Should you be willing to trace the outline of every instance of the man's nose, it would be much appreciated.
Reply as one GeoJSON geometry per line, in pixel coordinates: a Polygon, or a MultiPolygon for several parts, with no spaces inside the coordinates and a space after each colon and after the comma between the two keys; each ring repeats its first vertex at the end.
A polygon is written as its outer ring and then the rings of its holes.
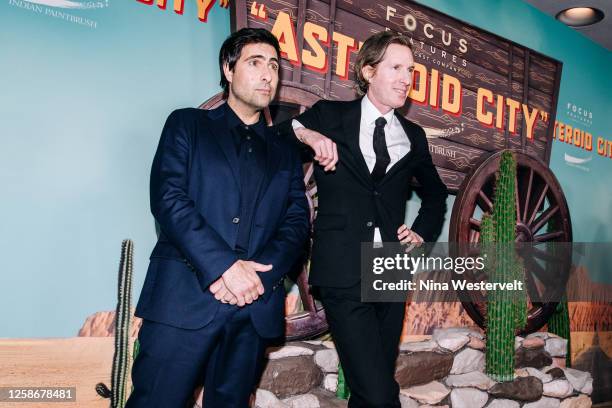
{"type": "Polygon", "coordinates": [[[261,75],[262,80],[263,80],[266,82],[270,82],[275,74],[273,69],[271,67],[267,66],[263,68],[261,75]]]}
{"type": "Polygon", "coordinates": [[[401,81],[404,85],[408,85],[411,83],[412,77],[412,72],[408,71],[403,71],[403,72],[400,79],[401,81]]]}

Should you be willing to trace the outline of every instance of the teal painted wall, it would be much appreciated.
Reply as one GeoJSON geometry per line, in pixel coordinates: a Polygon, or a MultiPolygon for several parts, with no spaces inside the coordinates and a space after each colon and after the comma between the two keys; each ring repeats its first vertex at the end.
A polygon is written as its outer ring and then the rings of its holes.
{"type": "Polygon", "coordinates": [[[0,184],[2,188],[0,204],[0,304],[1,316],[0,337],[32,337],[75,336],[87,316],[97,311],[114,309],[118,264],[122,238],[132,238],[135,243],[135,268],[134,295],[136,300],[143,282],[149,255],[155,242],[155,225],[149,210],[148,189],[150,166],[165,118],[174,108],[197,105],[219,90],[217,57],[220,44],[229,33],[229,10],[213,6],[206,24],[198,20],[194,2],[189,2],[183,15],[130,0],[111,0],[107,8],[85,11],[59,10],[98,22],[95,29],[19,7],[4,0],[0,3],[0,184]]]}

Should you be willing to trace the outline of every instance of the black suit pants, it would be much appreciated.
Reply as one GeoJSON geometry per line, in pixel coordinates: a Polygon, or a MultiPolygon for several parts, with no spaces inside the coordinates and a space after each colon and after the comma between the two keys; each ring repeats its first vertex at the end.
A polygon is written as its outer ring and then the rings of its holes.
{"type": "Polygon", "coordinates": [[[405,310],[405,303],[360,302],[360,284],[350,288],[318,287],[319,295],[324,307],[331,332],[351,395],[348,404],[348,408],[400,408],[399,386],[394,377],[405,310]]]}

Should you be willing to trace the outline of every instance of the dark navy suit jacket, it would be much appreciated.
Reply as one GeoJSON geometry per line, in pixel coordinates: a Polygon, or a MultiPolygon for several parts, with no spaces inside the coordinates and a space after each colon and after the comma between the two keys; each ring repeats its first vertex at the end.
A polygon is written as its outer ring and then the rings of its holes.
{"type": "MultiPolygon", "coordinates": [[[[228,130],[226,116],[230,108],[226,104],[210,111],[190,108],[174,111],[167,119],[152,166],[150,186],[151,210],[161,229],[157,244],[151,254],[149,267],[136,311],[136,316],[185,329],[203,328],[214,318],[220,304],[209,291],[209,286],[216,280],[239,258],[235,249],[240,219],[241,196],[238,158],[235,145],[228,130]]],[[[272,271],[259,273],[266,293],[252,304],[245,306],[250,309],[251,320],[259,334],[264,337],[276,337],[284,334],[284,306],[285,292],[281,281],[302,253],[309,228],[309,208],[305,196],[302,166],[297,148],[282,137],[275,128],[265,128],[266,151],[264,179],[259,188],[246,259],[273,266],[272,271]]]]}

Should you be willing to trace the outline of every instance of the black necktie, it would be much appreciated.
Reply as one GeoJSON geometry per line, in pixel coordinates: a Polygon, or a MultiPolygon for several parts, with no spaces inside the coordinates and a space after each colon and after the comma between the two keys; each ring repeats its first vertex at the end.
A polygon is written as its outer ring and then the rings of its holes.
{"type": "Polygon", "coordinates": [[[384,117],[379,117],[375,122],[375,128],[373,136],[373,146],[376,157],[376,162],[371,174],[374,182],[379,182],[385,176],[386,169],[390,162],[390,158],[386,143],[384,127],[387,122],[384,117]]]}

